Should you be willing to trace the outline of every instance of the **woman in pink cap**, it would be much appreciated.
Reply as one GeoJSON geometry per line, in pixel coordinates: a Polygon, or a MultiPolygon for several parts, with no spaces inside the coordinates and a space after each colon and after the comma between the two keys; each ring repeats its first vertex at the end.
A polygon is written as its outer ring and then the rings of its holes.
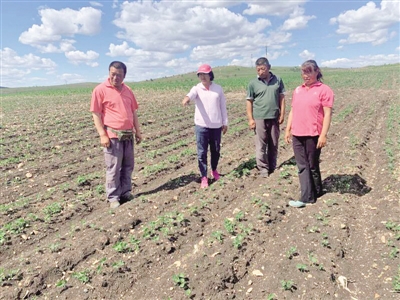
{"type": "Polygon", "coordinates": [[[201,175],[201,188],[208,188],[207,165],[207,158],[208,146],[210,146],[211,158],[211,175],[215,181],[219,179],[220,175],[217,170],[220,154],[221,132],[225,134],[228,128],[228,121],[226,105],[226,99],[223,90],[221,86],[212,82],[214,78],[211,66],[207,64],[203,64],[198,68],[197,75],[201,82],[192,88],[182,101],[182,103],[185,107],[191,101],[195,102],[195,113],[194,117],[196,137],[197,146],[198,164],[201,175]]]}

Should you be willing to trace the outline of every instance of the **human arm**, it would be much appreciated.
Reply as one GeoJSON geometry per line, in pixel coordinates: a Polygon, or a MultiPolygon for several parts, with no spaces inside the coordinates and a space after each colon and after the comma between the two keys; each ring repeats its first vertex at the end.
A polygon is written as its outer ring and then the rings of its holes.
{"type": "Polygon", "coordinates": [[[253,100],[248,99],[246,105],[246,109],[248,120],[249,127],[250,129],[254,129],[256,128],[256,124],[254,119],[253,116],[253,100]]]}
{"type": "Polygon", "coordinates": [[[189,104],[190,100],[189,96],[185,96],[183,100],[182,99],[182,104],[183,106],[187,106],[189,104]]]}
{"type": "Polygon", "coordinates": [[[285,140],[287,144],[290,144],[291,142],[291,133],[292,117],[292,109],[289,114],[286,128],[285,133],[285,140]]]}
{"type": "Polygon", "coordinates": [[[101,115],[102,114],[93,112],[92,114],[95,127],[100,137],[100,142],[101,146],[108,148],[110,145],[110,140],[104,128],[104,125],[101,118],[101,115]]]}
{"type": "Polygon", "coordinates": [[[133,118],[134,130],[136,143],[138,144],[142,141],[142,137],[139,124],[137,113],[136,109],[133,113],[133,118]]]}
{"type": "Polygon", "coordinates": [[[330,127],[332,112],[332,108],[330,107],[323,107],[324,115],[323,124],[321,132],[318,139],[317,148],[321,148],[325,146],[327,141],[327,134],[330,127]]]}
{"type": "Polygon", "coordinates": [[[284,122],[285,114],[285,95],[286,94],[282,93],[280,95],[280,111],[279,120],[279,124],[282,124],[284,122]]]}

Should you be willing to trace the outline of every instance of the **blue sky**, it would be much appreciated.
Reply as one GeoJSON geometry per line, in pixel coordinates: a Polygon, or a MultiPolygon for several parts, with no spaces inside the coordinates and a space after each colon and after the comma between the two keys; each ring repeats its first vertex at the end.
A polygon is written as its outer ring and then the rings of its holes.
{"type": "Polygon", "coordinates": [[[109,63],[114,60],[124,61],[128,67],[126,81],[139,81],[195,71],[200,64],[207,63],[213,66],[235,65],[253,66],[256,58],[267,55],[272,66],[298,66],[306,59],[315,59],[321,67],[339,67],[344,68],[399,63],[400,5],[400,0],[384,1],[339,0],[333,1],[326,0],[234,1],[163,1],[120,1],[116,0],[102,1],[36,1],[1,0],[1,75],[0,86],[13,87],[58,85],[82,82],[100,82],[107,78],[109,63]]]}

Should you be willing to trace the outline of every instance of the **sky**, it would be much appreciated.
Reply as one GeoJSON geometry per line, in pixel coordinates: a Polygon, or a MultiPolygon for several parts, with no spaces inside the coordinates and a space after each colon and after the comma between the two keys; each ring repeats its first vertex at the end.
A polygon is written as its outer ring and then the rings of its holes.
{"type": "Polygon", "coordinates": [[[109,63],[116,60],[126,63],[128,69],[125,81],[134,82],[153,79],[196,71],[200,64],[207,63],[213,67],[230,65],[252,67],[257,58],[267,56],[272,67],[277,66],[298,66],[307,59],[314,59],[322,67],[356,68],[371,65],[400,63],[400,0],[365,1],[359,0],[279,0],[248,1],[198,0],[120,1],[116,0],[102,1],[69,1],[0,0],[1,22],[1,73],[0,86],[9,87],[50,86],[86,82],[102,82],[107,78],[109,63]]]}

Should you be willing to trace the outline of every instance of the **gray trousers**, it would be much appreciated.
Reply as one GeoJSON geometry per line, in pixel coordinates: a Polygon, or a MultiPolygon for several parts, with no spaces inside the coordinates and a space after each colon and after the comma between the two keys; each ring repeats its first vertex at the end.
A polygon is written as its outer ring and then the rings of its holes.
{"type": "Polygon", "coordinates": [[[279,123],[277,119],[256,120],[255,140],[256,150],[256,160],[257,166],[260,172],[265,173],[265,172],[272,173],[276,169],[277,163],[278,150],[280,130],[279,129],[279,123]]]}
{"type": "Polygon", "coordinates": [[[104,154],[106,169],[106,195],[109,202],[119,201],[121,197],[127,196],[132,191],[132,183],[131,179],[134,167],[134,143],[133,139],[129,140],[120,141],[116,138],[112,138],[110,141],[110,148],[104,148],[104,154]]]}

